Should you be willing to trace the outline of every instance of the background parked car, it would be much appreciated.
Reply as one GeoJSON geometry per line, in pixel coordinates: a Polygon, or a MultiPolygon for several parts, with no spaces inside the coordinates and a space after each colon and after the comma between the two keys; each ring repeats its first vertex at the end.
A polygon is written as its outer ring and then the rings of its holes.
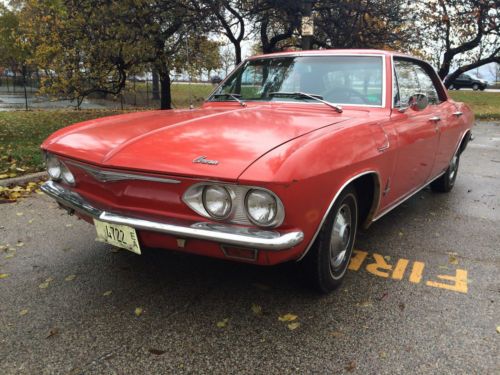
{"type": "Polygon", "coordinates": [[[462,74],[456,78],[451,84],[448,89],[452,90],[453,89],[457,90],[461,88],[471,88],[476,91],[477,90],[484,90],[487,86],[487,81],[473,77],[467,74],[462,74]]]}

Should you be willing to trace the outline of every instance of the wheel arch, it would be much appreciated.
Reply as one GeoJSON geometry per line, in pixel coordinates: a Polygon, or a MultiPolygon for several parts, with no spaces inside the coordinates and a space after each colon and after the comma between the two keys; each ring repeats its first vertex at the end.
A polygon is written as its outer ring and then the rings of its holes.
{"type": "Polygon", "coordinates": [[[472,133],[470,129],[469,129],[467,130],[466,130],[462,137],[461,142],[460,140],[458,151],[461,153],[465,150],[471,138],[472,133]]]}
{"type": "Polygon", "coordinates": [[[374,170],[368,170],[356,174],[345,181],[337,191],[328,206],[312,238],[304,251],[297,261],[302,260],[307,254],[316,240],[327,217],[339,196],[348,187],[353,186],[355,189],[358,196],[359,215],[358,226],[368,227],[374,215],[378,208],[380,201],[380,177],[378,172],[374,170]]]}

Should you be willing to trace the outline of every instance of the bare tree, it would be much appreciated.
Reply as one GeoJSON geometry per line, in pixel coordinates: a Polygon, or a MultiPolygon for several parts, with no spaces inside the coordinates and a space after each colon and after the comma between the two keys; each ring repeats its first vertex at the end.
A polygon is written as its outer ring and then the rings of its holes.
{"type": "Polygon", "coordinates": [[[418,3],[415,9],[419,14],[418,26],[423,30],[422,47],[424,51],[434,51],[439,76],[444,80],[446,87],[462,73],[493,62],[500,62],[500,5],[498,0],[425,0],[418,3]]]}

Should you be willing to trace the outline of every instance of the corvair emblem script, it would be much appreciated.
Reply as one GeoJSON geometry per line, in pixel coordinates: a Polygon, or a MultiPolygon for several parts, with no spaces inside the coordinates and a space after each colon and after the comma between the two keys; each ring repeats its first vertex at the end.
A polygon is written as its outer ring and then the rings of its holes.
{"type": "Polygon", "coordinates": [[[216,160],[212,160],[206,159],[206,156],[199,156],[193,160],[193,163],[207,164],[210,165],[218,165],[219,163],[220,162],[216,160]]]}

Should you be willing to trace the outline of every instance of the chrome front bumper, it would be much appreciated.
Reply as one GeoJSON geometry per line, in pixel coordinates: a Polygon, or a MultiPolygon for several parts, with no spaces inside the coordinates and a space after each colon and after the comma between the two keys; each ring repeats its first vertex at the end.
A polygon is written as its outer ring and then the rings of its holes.
{"type": "Polygon", "coordinates": [[[303,231],[282,232],[234,226],[230,225],[201,222],[190,224],[182,224],[174,222],[158,222],[128,217],[98,209],[88,202],[79,194],[68,189],[53,181],[48,181],[41,186],[42,191],[67,208],[108,223],[126,225],[134,228],[162,233],[181,238],[193,238],[216,242],[222,244],[262,250],[281,250],[290,248],[298,244],[304,239],[303,231]]]}

